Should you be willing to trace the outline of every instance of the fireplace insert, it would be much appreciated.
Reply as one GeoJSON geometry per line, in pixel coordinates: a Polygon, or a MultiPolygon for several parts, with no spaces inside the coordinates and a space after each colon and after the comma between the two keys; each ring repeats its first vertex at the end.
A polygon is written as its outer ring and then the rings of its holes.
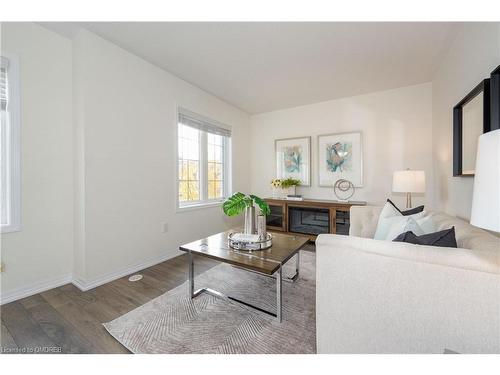
{"type": "Polygon", "coordinates": [[[323,208],[295,207],[289,207],[288,215],[289,223],[289,232],[294,232],[299,233],[316,235],[325,233],[329,233],[330,224],[329,209],[323,208]]]}

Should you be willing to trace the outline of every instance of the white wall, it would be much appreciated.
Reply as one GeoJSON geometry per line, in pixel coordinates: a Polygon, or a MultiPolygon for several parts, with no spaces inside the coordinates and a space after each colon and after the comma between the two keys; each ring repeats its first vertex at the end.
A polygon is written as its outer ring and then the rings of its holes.
{"type": "Polygon", "coordinates": [[[21,62],[22,232],[2,235],[1,261],[6,265],[1,275],[1,300],[5,302],[73,280],[80,287],[87,288],[178,254],[178,245],[233,226],[240,221],[227,219],[219,207],[180,212],[175,211],[176,157],[175,153],[176,105],[182,106],[231,126],[233,131],[233,186],[235,190],[249,191],[249,116],[243,112],[89,32],[82,31],[72,41],[33,23],[3,23],[2,28],[2,49],[18,55],[21,62]],[[168,224],[168,233],[163,233],[163,223],[168,224]]]}
{"type": "Polygon", "coordinates": [[[76,209],[77,226],[75,267],[80,285],[93,285],[123,271],[145,263],[153,263],[176,255],[179,244],[226,229],[231,225],[219,207],[183,212],[175,212],[176,160],[176,106],[178,105],[232,126],[233,134],[233,186],[235,190],[249,191],[249,117],[245,113],[89,32],[83,31],[75,37],[74,52],[79,64],[75,72],[75,108],[77,129],[75,181],[84,181],[84,186],[77,186],[76,209]],[[168,224],[168,233],[162,233],[163,222],[168,224]]]}
{"type": "Polygon", "coordinates": [[[453,149],[453,127],[452,108],[482,80],[489,77],[491,71],[500,64],[500,23],[469,23],[461,27],[457,35],[444,55],[440,64],[433,78],[433,150],[435,183],[434,192],[436,205],[439,209],[466,219],[470,218],[472,199],[473,177],[452,177],[453,149]]]}
{"type": "Polygon", "coordinates": [[[72,123],[71,81],[71,41],[34,24],[28,23],[2,23],[2,50],[18,56],[20,65],[21,132],[21,203],[22,207],[21,218],[22,230],[18,232],[2,234],[1,243],[1,259],[6,268],[1,274],[1,288],[2,298],[9,298],[25,291],[45,285],[66,282],[70,279],[73,241],[72,123]]]}
{"type": "Polygon", "coordinates": [[[318,161],[317,136],[323,134],[357,131],[362,131],[363,152],[364,186],[356,190],[353,200],[365,200],[372,204],[381,204],[390,196],[404,208],[405,196],[391,193],[393,171],[408,168],[426,170],[427,192],[425,196],[414,197],[414,205],[422,202],[432,206],[432,128],[431,83],[396,89],[330,101],[262,114],[251,117],[252,191],[263,196],[271,196],[270,180],[275,176],[274,140],[281,138],[312,136],[312,187],[298,187],[298,193],[310,198],[335,199],[333,188],[318,187],[318,161]]]}

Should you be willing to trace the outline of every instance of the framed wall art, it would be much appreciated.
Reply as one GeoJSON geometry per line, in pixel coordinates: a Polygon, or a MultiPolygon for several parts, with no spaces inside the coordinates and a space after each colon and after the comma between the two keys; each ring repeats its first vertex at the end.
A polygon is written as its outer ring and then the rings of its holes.
{"type": "Polygon", "coordinates": [[[276,174],[276,178],[281,179],[292,178],[301,180],[301,186],[310,186],[311,182],[311,137],[301,137],[299,138],[295,138],[279,139],[275,140],[276,174]]]}
{"type": "Polygon", "coordinates": [[[319,186],[328,187],[332,187],[337,180],[341,179],[345,179],[351,182],[356,187],[362,187],[363,180],[362,159],[363,155],[362,150],[362,136],[360,132],[355,132],[351,133],[344,133],[324,135],[318,136],[318,169],[319,186]]]}

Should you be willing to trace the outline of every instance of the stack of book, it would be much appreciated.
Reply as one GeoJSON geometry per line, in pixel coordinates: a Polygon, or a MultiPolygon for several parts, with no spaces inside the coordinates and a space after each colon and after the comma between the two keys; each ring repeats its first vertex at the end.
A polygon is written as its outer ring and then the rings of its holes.
{"type": "Polygon", "coordinates": [[[302,195],[287,195],[286,199],[289,200],[298,201],[302,201],[303,199],[302,195]]]}

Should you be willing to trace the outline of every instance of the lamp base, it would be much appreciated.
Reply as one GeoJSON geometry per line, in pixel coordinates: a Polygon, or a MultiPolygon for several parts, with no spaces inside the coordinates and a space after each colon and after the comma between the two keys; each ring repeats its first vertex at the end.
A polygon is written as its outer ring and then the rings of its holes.
{"type": "Polygon", "coordinates": [[[407,209],[412,208],[412,205],[411,194],[412,193],[408,192],[406,198],[407,198],[406,201],[406,207],[407,209]]]}

